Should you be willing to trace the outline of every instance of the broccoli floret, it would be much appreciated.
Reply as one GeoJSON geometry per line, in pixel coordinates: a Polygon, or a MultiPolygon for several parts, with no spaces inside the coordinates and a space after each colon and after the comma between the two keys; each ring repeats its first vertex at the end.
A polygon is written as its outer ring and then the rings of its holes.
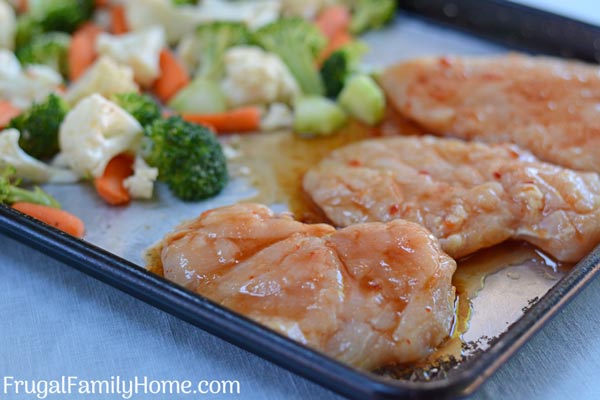
{"type": "Polygon", "coordinates": [[[227,163],[221,145],[213,133],[205,127],[185,121],[179,117],[171,117],[166,119],[159,119],[145,129],[145,135],[142,145],[142,153],[147,163],[159,169],[159,180],[165,181],[177,197],[187,201],[198,201],[218,194],[228,181],[227,163]]]}
{"type": "Polygon", "coordinates": [[[17,202],[26,202],[44,205],[56,208],[60,208],[60,204],[50,195],[45,192],[37,186],[32,190],[23,189],[18,187],[20,181],[15,177],[16,171],[14,167],[9,166],[0,172],[0,204],[6,204],[10,205],[17,202]]]}
{"type": "Polygon", "coordinates": [[[136,119],[143,126],[149,125],[157,119],[161,118],[161,111],[159,106],[149,95],[141,94],[134,92],[127,93],[120,93],[112,96],[112,100],[136,119]]]}
{"type": "Polygon", "coordinates": [[[326,44],[326,39],[316,26],[300,18],[284,18],[264,26],[255,32],[253,36],[254,42],[268,51],[277,54],[287,66],[297,81],[302,90],[306,94],[324,94],[323,82],[315,65],[316,59],[326,44]]]}
{"type": "Polygon", "coordinates": [[[324,62],[320,71],[325,87],[325,95],[330,98],[335,99],[339,94],[343,88],[347,78],[356,70],[360,60],[367,50],[366,44],[358,41],[354,41],[333,52],[324,62]]]}
{"type": "Polygon", "coordinates": [[[30,42],[35,36],[41,35],[44,31],[41,25],[29,14],[23,14],[17,17],[17,21],[15,35],[15,48],[18,49],[30,42]]]}
{"type": "Polygon", "coordinates": [[[397,8],[396,0],[379,0],[375,1],[371,0],[358,0],[353,8],[352,17],[350,25],[350,29],[353,34],[359,34],[367,30],[380,28],[393,19],[397,8]]]}
{"type": "Polygon", "coordinates": [[[56,31],[71,33],[80,25],[92,17],[94,10],[94,0],[28,0],[28,12],[37,22],[45,32],[56,31]]]}
{"type": "Polygon", "coordinates": [[[50,67],[64,76],[68,76],[68,50],[70,45],[71,39],[69,34],[57,32],[52,32],[36,36],[26,44],[17,50],[16,55],[23,65],[30,64],[42,64],[50,67]]]}
{"type": "Polygon", "coordinates": [[[335,51],[326,59],[322,65],[320,72],[325,88],[325,95],[330,98],[335,99],[341,91],[344,85],[345,80],[349,73],[349,69],[346,56],[341,51],[335,51]]]}
{"type": "Polygon", "coordinates": [[[224,56],[227,49],[234,46],[247,44],[250,40],[250,34],[246,25],[240,22],[220,21],[215,21],[199,25],[196,30],[196,36],[197,50],[201,63],[197,76],[206,79],[220,79],[224,73],[224,56]]]}
{"type": "Polygon", "coordinates": [[[9,124],[9,128],[16,128],[20,133],[19,146],[27,153],[32,156],[39,159],[48,159],[58,153],[59,149],[59,142],[58,138],[60,125],[69,110],[68,104],[61,98],[54,94],[50,94],[44,102],[39,103],[35,103],[27,110],[11,120],[9,124]]]}

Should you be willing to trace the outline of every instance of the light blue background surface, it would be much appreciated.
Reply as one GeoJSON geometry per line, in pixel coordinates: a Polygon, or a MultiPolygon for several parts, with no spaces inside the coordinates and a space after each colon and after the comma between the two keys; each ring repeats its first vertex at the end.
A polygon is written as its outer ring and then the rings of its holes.
{"type": "MultiPolygon", "coordinates": [[[[219,379],[240,380],[242,395],[230,397],[249,399],[321,399],[338,398],[330,392],[153,308],[14,241],[0,236],[0,378],[7,375],[22,379],[54,379],[67,374],[89,379],[105,379],[118,375],[124,378],[146,375],[154,379],[219,379]]],[[[473,398],[550,399],[600,399],[600,382],[598,378],[600,367],[600,280],[596,280],[569,305],[488,381],[473,398]]],[[[571,1],[527,0],[523,2],[559,10],[600,24],[600,4],[596,1],[571,1]]],[[[116,399],[120,396],[57,396],[62,399],[116,399]]],[[[135,398],[166,399],[170,396],[139,396],[135,398]]],[[[3,395],[0,380],[0,399],[23,398],[3,395]]],[[[196,396],[178,398],[202,398],[196,396]]]]}

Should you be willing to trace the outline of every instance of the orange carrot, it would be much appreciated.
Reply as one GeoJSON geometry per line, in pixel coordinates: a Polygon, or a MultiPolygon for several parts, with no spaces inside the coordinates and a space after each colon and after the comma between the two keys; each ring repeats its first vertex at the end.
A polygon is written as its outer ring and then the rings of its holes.
{"type": "Polygon", "coordinates": [[[335,5],[324,8],[319,14],[316,19],[315,24],[328,39],[331,39],[340,32],[347,32],[351,21],[351,16],[347,7],[343,5],[335,5]]]}
{"type": "Polygon", "coordinates": [[[190,79],[186,69],[169,49],[162,49],[160,56],[160,75],[153,84],[153,92],[165,103],[180,90],[189,84],[190,79]]]}
{"type": "Polygon", "coordinates": [[[71,81],[74,81],[80,77],[95,60],[97,56],[96,48],[95,45],[98,34],[102,32],[101,27],[89,22],[82,26],[73,34],[68,54],[68,60],[70,76],[71,81]]]}
{"type": "Polygon", "coordinates": [[[11,119],[19,115],[21,112],[20,110],[9,102],[8,101],[0,100],[0,129],[5,128],[9,123],[11,119]]]}
{"type": "Polygon", "coordinates": [[[113,34],[118,35],[126,33],[129,31],[127,20],[124,7],[120,5],[116,5],[111,8],[110,14],[111,12],[111,30],[113,34]]]}
{"type": "Polygon", "coordinates": [[[97,192],[101,198],[111,205],[123,205],[129,203],[131,199],[128,190],[125,188],[123,183],[125,179],[133,174],[133,159],[130,155],[124,154],[120,154],[111,159],[108,163],[102,176],[95,179],[94,184],[97,192]]]}
{"type": "Polygon", "coordinates": [[[19,202],[12,204],[13,208],[23,213],[76,237],[80,238],[84,236],[85,229],[83,221],[76,216],[66,211],[48,206],[25,202],[19,202]]]}
{"type": "Polygon", "coordinates": [[[16,7],[18,13],[26,13],[28,10],[28,0],[17,0],[16,7]]]}
{"type": "Polygon", "coordinates": [[[322,51],[317,60],[317,64],[320,65],[334,52],[342,47],[348,43],[352,41],[352,37],[348,32],[344,31],[340,31],[333,36],[330,40],[326,48],[322,51]]]}
{"type": "Polygon", "coordinates": [[[102,8],[108,6],[109,3],[108,0],[95,0],[95,7],[98,8],[102,8]]]}
{"type": "Polygon", "coordinates": [[[258,131],[260,123],[260,107],[248,106],[221,113],[209,114],[196,114],[186,113],[182,114],[182,118],[187,121],[211,127],[218,133],[245,132],[258,131]]]}

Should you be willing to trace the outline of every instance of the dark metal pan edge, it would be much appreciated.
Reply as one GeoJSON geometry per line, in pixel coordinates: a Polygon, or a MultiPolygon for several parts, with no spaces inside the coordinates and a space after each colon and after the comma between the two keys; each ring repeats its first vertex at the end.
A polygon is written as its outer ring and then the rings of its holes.
{"type": "Polygon", "coordinates": [[[506,45],[513,48],[557,56],[578,59],[589,62],[600,62],[600,27],[584,22],[528,6],[504,0],[404,0],[399,2],[399,7],[415,15],[506,45]]]}
{"type": "MultiPolygon", "coordinates": [[[[495,344],[472,360],[468,368],[444,380],[431,382],[405,382],[386,380],[375,375],[354,370],[332,359],[298,344],[272,331],[157,276],[104,250],[65,234],[19,213],[5,206],[0,206],[0,232],[44,253],[116,288],[291,371],[350,398],[445,398],[472,393],[588,283],[600,270],[600,246],[578,264],[498,340],[495,344]]],[[[597,60],[600,52],[593,44],[600,35],[600,28],[592,25],[529,7],[501,0],[459,0],[450,2],[442,0],[408,0],[400,3],[401,8],[429,19],[513,46],[554,55],[578,58],[587,61],[597,60]],[[484,12],[504,17],[483,23],[472,16],[484,12]],[[470,13],[461,12],[451,17],[444,8],[448,3],[458,7],[458,11],[471,9],[470,13]],[[555,27],[544,33],[538,29],[555,27]],[[504,26],[498,26],[499,22],[509,22],[504,26]]]]}

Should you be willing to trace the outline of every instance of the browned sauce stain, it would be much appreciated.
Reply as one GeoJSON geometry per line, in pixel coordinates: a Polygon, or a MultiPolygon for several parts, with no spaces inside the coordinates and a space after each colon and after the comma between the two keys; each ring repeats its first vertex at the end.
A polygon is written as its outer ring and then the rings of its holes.
{"type": "Polygon", "coordinates": [[[230,161],[231,172],[236,176],[236,171],[245,170],[252,184],[259,191],[256,196],[247,200],[266,204],[285,203],[300,221],[308,223],[326,222],[327,220],[323,214],[312,202],[302,189],[302,177],[308,169],[314,166],[332,151],[354,142],[373,137],[399,134],[424,134],[423,130],[390,110],[380,128],[370,128],[355,122],[351,122],[339,132],[331,136],[310,138],[303,138],[288,131],[245,135],[232,138],[229,144],[239,151],[239,157],[230,161]]]}

